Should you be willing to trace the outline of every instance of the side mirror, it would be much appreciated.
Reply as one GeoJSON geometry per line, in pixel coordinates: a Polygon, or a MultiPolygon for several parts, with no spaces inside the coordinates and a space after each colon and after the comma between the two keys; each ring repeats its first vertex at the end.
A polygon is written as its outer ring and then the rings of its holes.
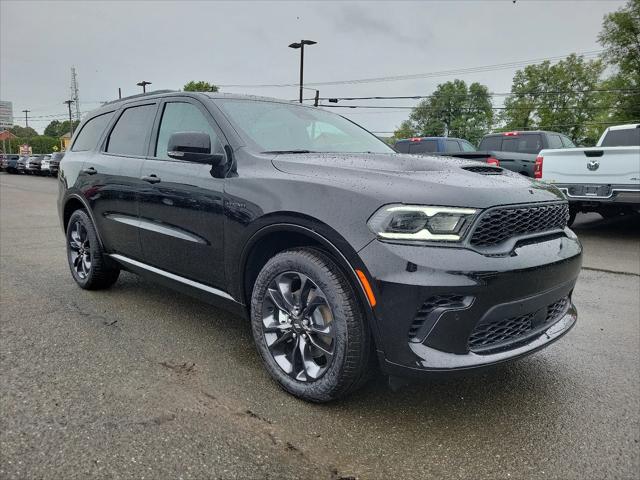
{"type": "Polygon", "coordinates": [[[211,140],[209,134],[202,132],[177,132],[172,134],[168,142],[167,155],[171,158],[191,162],[209,164],[215,166],[220,165],[226,158],[224,154],[216,153],[211,153],[211,140]]]}

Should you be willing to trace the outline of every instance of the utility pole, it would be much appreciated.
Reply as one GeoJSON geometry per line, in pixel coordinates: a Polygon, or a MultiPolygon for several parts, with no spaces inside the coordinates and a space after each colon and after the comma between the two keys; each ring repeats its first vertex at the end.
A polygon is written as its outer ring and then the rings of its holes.
{"type": "Polygon", "coordinates": [[[29,110],[24,110],[21,112],[25,113],[25,120],[26,128],[28,128],[29,127],[28,122],[28,113],[31,111],[29,110]]]}
{"type": "Polygon", "coordinates": [[[317,43],[317,42],[310,40],[301,40],[300,43],[293,43],[289,45],[289,48],[300,49],[301,53],[300,60],[300,75],[299,98],[299,102],[302,103],[303,101],[303,80],[304,58],[304,45],[313,45],[317,43]]]}
{"type": "Polygon", "coordinates": [[[146,81],[140,81],[142,82],[138,82],[137,85],[142,87],[143,89],[143,93],[146,93],[146,86],[152,84],[152,82],[146,81]]]}
{"type": "Polygon", "coordinates": [[[72,100],[68,100],[62,103],[66,104],[68,107],[69,116],[70,126],[70,136],[73,137],[73,123],[71,105],[75,102],[72,100]]]}
{"type": "Polygon", "coordinates": [[[80,121],[81,119],[78,82],[75,67],[71,67],[71,93],[70,98],[75,104],[76,121],[80,121]]]}

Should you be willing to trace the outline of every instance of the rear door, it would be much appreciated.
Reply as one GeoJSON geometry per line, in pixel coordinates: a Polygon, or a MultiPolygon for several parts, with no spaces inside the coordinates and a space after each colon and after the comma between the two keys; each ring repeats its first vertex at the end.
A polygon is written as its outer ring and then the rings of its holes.
{"type": "Polygon", "coordinates": [[[99,150],[85,160],[81,174],[83,194],[92,208],[97,227],[101,235],[107,251],[119,253],[133,259],[142,259],[142,254],[139,241],[138,212],[139,192],[146,183],[141,180],[141,170],[148,151],[151,132],[158,106],[158,101],[148,101],[127,105],[117,112],[106,135],[103,139],[99,150]]]}
{"type": "Polygon", "coordinates": [[[211,115],[199,101],[186,97],[176,97],[163,100],[154,131],[149,159],[144,164],[142,175],[154,182],[146,184],[142,191],[140,206],[140,236],[145,262],[158,268],[208,285],[224,288],[223,228],[224,224],[224,212],[223,195],[224,180],[213,172],[211,165],[195,163],[169,158],[167,154],[168,140],[173,133],[191,131],[204,132],[210,136],[212,153],[225,153],[223,146],[226,142],[220,130],[211,115]]]}

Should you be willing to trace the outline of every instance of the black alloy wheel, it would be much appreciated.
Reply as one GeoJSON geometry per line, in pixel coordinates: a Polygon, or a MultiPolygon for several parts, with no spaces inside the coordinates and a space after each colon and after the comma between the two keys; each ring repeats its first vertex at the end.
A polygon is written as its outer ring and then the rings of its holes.
{"type": "Polygon", "coordinates": [[[356,390],[376,371],[375,367],[371,335],[362,304],[352,284],[334,260],[325,252],[310,246],[282,251],[269,259],[257,276],[252,290],[251,305],[252,332],[257,349],[269,374],[286,391],[302,399],[315,402],[325,402],[337,399],[356,390]]]}
{"type": "Polygon", "coordinates": [[[83,210],[76,210],[71,216],[67,225],[67,256],[69,265],[73,278],[81,288],[93,290],[107,288],[117,281],[120,270],[118,266],[108,258],[100,243],[94,226],[87,212],[83,210]]]}
{"type": "Polygon", "coordinates": [[[275,361],[286,374],[295,380],[303,382],[316,380],[324,374],[333,360],[335,343],[333,324],[333,313],[324,293],[309,277],[299,272],[290,271],[278,275],[271,282],[267,290],[268,295],[263,303],[262,315],[264,336],[268,348],[275,361]]]}

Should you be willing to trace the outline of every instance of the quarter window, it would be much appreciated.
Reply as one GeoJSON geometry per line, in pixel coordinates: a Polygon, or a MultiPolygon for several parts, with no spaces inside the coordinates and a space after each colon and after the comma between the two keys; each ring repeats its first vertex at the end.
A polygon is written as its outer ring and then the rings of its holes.
{"type": "Polygon", "coordinates": [[[109,112],[95,117],[85,122],[74,143],[71,150],[74,151],[87,151],[95,148],[103,132],[112,116],[113,112],[109,112]]]}
{"type": "Polygon", "coordinates": [[[207,133],[211,140],[211,152],[222,152],[222,146],[214,130],[202,112],[194,105],[190,103],[180,102],[172,102],[165,104],[155,149],[155,157],[162,159],[169,159],[167,153],[169,140],[172,134],[179,132],[198,132],[207,133]]]}
{"type": "Polygon", "coordinates": [[[121,115],[111,133],[108,140],[106,151],[115,154],[137,156],[145,156],[147,152],[148,139],[156,110],[156,104],[151,104],[127,108],[121,115]]]}

